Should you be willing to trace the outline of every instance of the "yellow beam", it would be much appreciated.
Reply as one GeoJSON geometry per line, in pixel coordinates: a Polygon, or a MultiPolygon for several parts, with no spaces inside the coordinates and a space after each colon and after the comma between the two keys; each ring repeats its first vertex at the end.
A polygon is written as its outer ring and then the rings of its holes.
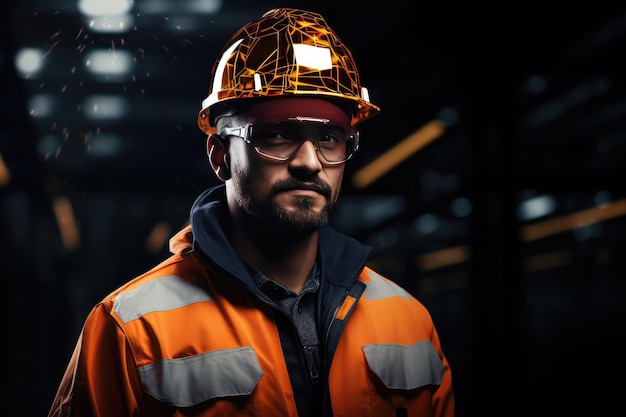
{"type": "Polygon", "coordinates": [[[445,129],[444,123],[439,120],[433,120],[425,125],[405,139],[397,144],[386,152],[355,173],[352,178],[353,185],[358,188],[365,188],[399,164],[431,142],[442,135],[445,129]]]}
{"type": "Polygon", "coordinates": [[[626,199],[622,199],[614,202],[568,215],[562,216],[539,222],[522,227],[520,234],[523,241],[530,241],[539,239],[585,226],[616,217],[626,215],[626,199]]]}

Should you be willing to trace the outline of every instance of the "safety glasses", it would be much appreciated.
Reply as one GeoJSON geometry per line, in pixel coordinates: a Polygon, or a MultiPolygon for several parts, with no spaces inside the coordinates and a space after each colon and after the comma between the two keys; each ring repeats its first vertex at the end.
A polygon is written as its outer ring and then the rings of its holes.
{"type": "Polygon", "coordinates": [[[240,127],[227,127],[222,130],[222,135],[239,137],[249,144],[253,146],[257,153],[267,158],[277,161],[286,161],[295,155],[306,140],[311,140],[314,144],[316,149],[326,163],[330,165],[334,165],[343,163],[350,159],[359,148],[359,132],[351,126],[343,126],[331,124],[327,119],[323,119],[308,117],[294,117],[287,120],[263,122],[252,122],[240,127]]]}

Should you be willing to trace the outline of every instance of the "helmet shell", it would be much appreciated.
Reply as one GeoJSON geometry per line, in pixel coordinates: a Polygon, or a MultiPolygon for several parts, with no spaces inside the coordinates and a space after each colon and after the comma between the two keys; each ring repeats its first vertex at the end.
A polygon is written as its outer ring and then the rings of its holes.
{"type": "Polygon", "coordinates": [[[286,96],[309,96],[347,101],[355,106],[351,122],[353,126],[378,113],[380,108],[370,102],[368,90],[361,85],[356,65],[351,53],[319,13],[287,8],[279,8],[268,11],[261,17],[245,25],[235,33],[222,49],[211,73],[211,80],[208,97],[202,102],[202,108],[198,116],[198,125],[207,134],[215,133],[216,104],[222,106],[242,100],[286,96]]]}

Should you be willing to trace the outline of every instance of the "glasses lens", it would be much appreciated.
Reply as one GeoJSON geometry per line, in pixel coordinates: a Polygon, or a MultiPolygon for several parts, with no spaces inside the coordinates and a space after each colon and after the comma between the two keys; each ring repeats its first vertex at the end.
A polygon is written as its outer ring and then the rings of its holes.
{"type": "Polygon", "coordinates": [[[275,122],[271,123],[256,123],[250,126],[249,136],[250,142],[260,153],[270,157],[283,160],[289,158],[295,154],[306,139],[312,139],[323,158],[328,162],[345,162],[358,148],[358,134],[354,129],[328,124],[293,122],[275,122]]]}

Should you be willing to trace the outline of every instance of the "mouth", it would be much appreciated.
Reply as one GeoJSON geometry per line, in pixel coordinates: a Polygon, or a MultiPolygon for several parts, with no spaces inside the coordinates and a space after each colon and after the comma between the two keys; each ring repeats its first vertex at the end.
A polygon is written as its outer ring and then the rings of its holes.
{"type": "Polygon", "coordinates": [[[328,192],[325,188],[320,186],[313,183],[300,183],[298,184],[291,184],[287,186],[279,188],[276,193],[286,193],[297,196],[308,197],[315,197],[322,196],[327,197],[328,192]]]}
{"type": "Polygon", "coordinates": [[[273,191],[273,195],[284,193],[294,196],[301,196],[311,198],[318,198],[322,196],[329,200],[333,192],[331,186],[318,178],[308,181],[298,180],[294,178],[289,178],[278,182],[274,184],[273,191]]]}
{"type": "Polygon", "coordinates": [[[283,190],[282,192],[295,196],[302,197],[308,197],[313,198],[318,197],[323,194],[319,188],[315,187],[305,187],[301,188],[292,188],[283,190]]]}
{"type": "Polygon", "coordinates": [[[302,184],[295,186],[288,187],[287,186],[286,191],[312,191],[320,194],[324,194],[324,192],[323,188],[314,184],[302,184]]]}

